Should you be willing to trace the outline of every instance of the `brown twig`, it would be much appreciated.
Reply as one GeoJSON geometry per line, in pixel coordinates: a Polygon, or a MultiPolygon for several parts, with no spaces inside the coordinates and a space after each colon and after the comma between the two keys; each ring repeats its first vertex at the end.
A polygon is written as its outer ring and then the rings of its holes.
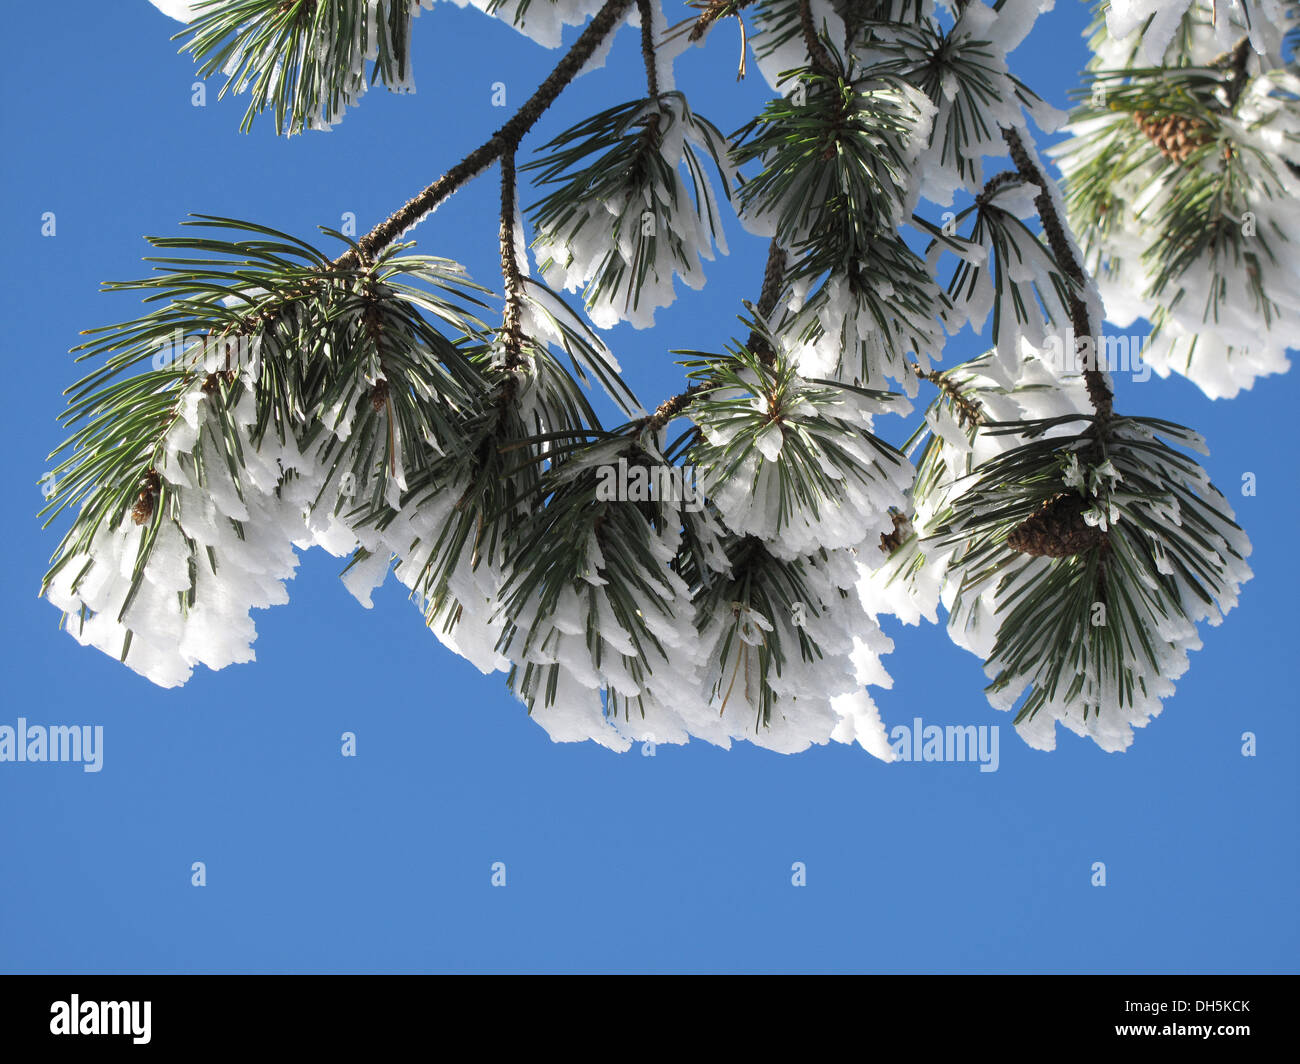
{"type": "MultiPolygon", "coordinates": [[[[775,310],[786,272],[786,255],[784,250],[774,238],[770,245],[766,262],[759,302],[755,308],[759,317],[766,320],[775,310]]],[[[751,331],[747,344],[750,350],[756,353],[764,364],[770,366],[775,360],[775,352],[756,328],[751,331]]]]}
{"type": "Polygon", "coordinates": [[[365,258],[371,257],[418,223],[457,190],[509,150],[513,151],[525,135],[577,74],[602,42],[613,31],[634,0],[607,0],[566,54],[525,104],[483,144],[473,150],[459,163],[436,180],[359,240],[360,255],[351,249],[333,261],[336,267],[355,267],[365,258]]]}
{"type": "Polygon", "coordinates": [[[653,36],[653,8],[650,0],[636,0],[641,22],[641,49],[646,75],[647,86],[650,98],[657,100],[660,95],[656,61],[656,52],[653,36]]]}
{"type": "Polygon", "coordinates": [[[1230,110],[1235,107],[1240,95],[1246,84],[1246,66],[1252,52],[1249,37],[1244,36],[1230,49],[1211,60],[1206,66],[1211,69],[1221,70],[1225,73],[1228,84],[1227,90],[1230,110]]]}
{"type": "Polygon", "coordinates": [[[1249,37],[1242,37],[1232,50],[1223,57],[1229,84],[1227,90],[1230,110],[1235,108],[1247,82],[1246,73],[1246,65],[1251,53],[1249,37]]]}
{"type": "Polygon", "coordinates": [[[512,147],[500,156],[501,186],[501,207],[499,237],[505,300],[501,333],[505,351],[505,369],[517,369],[527,359],[523,352],[522,315],[524,296],[524,284],[518,261],[515,240],[516,180],[515,153],[512,147]]]}
{"type": "Polygon", "coordinates": [[[703,6],[703,10],[696,20],[689,34],[688,39],[693,42],[700,40],[714,23],[720,19],[729,16],[739,17],[739,11],[755,0],[712,0],[703,6]]]}
{"type": "Polygon", "coordinates": [[[644,426],[654,432],[660,431],[669,423],[680,414],[701,391],[705,390],[707,386],[701,382],[689,387],[686,391],[663,402],[656,409],[654,414],[644,419],[644,426]]]}
{"type": "Polygon", "coordinates": [[[918,378],[932,382],[945,394],[958,412],[959,425],[963,427],[967,424],[978,426],[985,424],[987,420],[982,407],[977,401],[971,399],[962,392],[959,386],[944,373],[937,371],[922,371],[913,363],[908,363],[918,378]]]}
{"type": "Polygon", "coordinates": [[[837,72],[836,67],[825,47],[818,36],[811,12],[811,0],[800,0],[799,7],[800,24],[805,44],[814,70],[832,78],[837,72]]]}
{"type": "MultiPolygon", "coordinates": [[[[1046,180],[1032,159],[1015,129],[1004,127],[1001,132],[1017,170],[1026,182],[1037,185],[1041,190],[1034,200],[1049,247],[1056,261],[1069,278],[1080,290],[1086,286],[1086,276],[1071,248],[1064,227],[1051,198],[1046,180]]],[[[1113,407],[1113,394],[1102,372],[1094,368],[1086,368],[1083,372],[1084,383],[1091,403],[1098,418],[1103,420],[1110,417],[1113,407]]],[[[1068,293],[1068,306],[1076,338],[1094,336],[1086,307],[1074,290],[1068,293]]]]}
{"type": "Polygon", "coordinates": [[[996,174],[987,181],[980,193],[975,196],[975,205],[980,208],[985,207],[993,197],[1006,186],[1014,182],[1019,182],[1023,183],[1025,179],[1018,170],[1008,170],[996,174]]]}

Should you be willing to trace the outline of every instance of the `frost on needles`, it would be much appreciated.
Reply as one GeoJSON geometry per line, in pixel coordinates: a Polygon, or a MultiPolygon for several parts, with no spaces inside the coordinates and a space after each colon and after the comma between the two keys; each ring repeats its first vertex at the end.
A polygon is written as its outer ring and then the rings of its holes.
{"type": "MultiPolygon", "coordinates": [[[[1052,748],[1058,724],[1118,751],[1163,708],[1201,635],[1235,605],[1251,549],[1226,500],[1187,452],[1205,450],[1195,431],[1130,412],[1123,377],[1095,358],[1104,322],[1152,321],[1148,360],[1224,397],[1284,369],[1298,306],[1293,232],[1300,170],[1294,15],[1273,0],[1101,3],[1090,34],[1095,57],[1069,120],[1016,77],[1009,59],[1053,1],[716,0],[668,11],[656,0],[460,0],[560,54],[551,72],[506,124],[359,240],[326,231],[327,248],[259,224],[198,215],[180,237],[156,238],[153,276],[108,287],[143,294],[152,310],[97,331],[77,350],[93,367],[72,389],[46,517],[66,527],[42,589],[72,635],[165,687],[255,656],[253,611],[285,604],[300,552],[317,546],[347,562],[343,582],[365,608],[391,573],[438,640],[484,673],[497,672],[555,741],[752,743],[785,753],[836,740],[894,757],[871,688],[890,688],[883,617],[937,623],[985,664],[988,697],[1032,747],[1052,748]],[[740,331],[681,352],[682,392],[648,404],[634,396],[601,332],[620,322],[651,328],[655,311],[707,282],[705,264],[726,251],[735,239],[767,241],[766,265],[750,299],[735,298],[740,331]],[[499,179],[500,292],[401,240],[467,182],[499,179]],[[726,92],[736,43],[775,95],[736,132],[721,132],[676,83],[675,63],[713,63],[726,92]],[[556,97],[612,60],[639,66],[646,86],[537,146],[524,142],[556,97]],[[952,366],[949,341],[968,330],[984,339],[979,356],[952,366]],[[602,389],[616,423],[602,423],[588,394],[602,389]],[[911,436],[891,444],[890,426],[916,411],[911,436]]],[[[415,15],[432,0],[154,1],[187,24],[182,49],[248,103],[243,129],[267,114],[282,135],[333,126],[373,82],[409,92],[415,15]]]]}

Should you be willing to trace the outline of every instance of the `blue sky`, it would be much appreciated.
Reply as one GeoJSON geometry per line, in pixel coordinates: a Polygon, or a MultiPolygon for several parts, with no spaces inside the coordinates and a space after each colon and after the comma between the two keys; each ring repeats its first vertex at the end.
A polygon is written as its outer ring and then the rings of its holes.
{"type": "MultiPolygon", "coordinates": [[[[0,764],[0,972],[383,971],[1296,971],[1298,954],[1294,536],[1298,520],[1293,449],[1283,437],[1296,405],[1296,376],[1267,379],[1232,401],[1210,401],[1183,380],[1120,381],[1117,407],[1198,427],[1213,449],[1206,463],[1253,538],[1255,578],[1221,628],[1211,629],[1163,714],[1120,756],[1063,732],[1054,754],[1029,750],[984,699],[981,667],[936,628],[891,625],[893,690],[875,693],[886,723],[1001,724],[1000,765],[880,763],[856,747],[830,746],[787,757],[740,745],[728,753],[702,743],[617,755],[594,745],[554,745],[503,686],[442,649],[391,580],[366,612],[341,587],[335,558],[305,555],[286,607],[257,613],[257,660],[165,692],[57,630],[57,611],[35,596],[56,536],[36,521],[45,456],[59,441],[60,392],[78,376],[68,353],[80,330],[135,315],[135,297],[98,294],[100,281],[142,276],[143,234],[171,234],[190,210],[248,218],[307,237],[352,210],[364,231],[500,125],[490,86],[503,81],[511,108],[523,101],[558,57],[481,14],[442,4],[415,23],[416,96],[370,92],[333,132],[276,140],[265,122],[240,136],[241,100],[191,105],[192,64],[166,39],[178,27],[143,0],[17,6],[7,15],[16,48],[2,68],[6,266],[3,289],[8,403],[0,474],[11,552],[1,575],[6,683],[0,722],[102,725],[105,763],[97,774],[66,764],[0,764]],[[358,757],[340,757],[341,732],[357,733],[358,757]],[[1258,756],[1241,756],[1241,732],[1257,733],[1258,756]],[[206,862],[207,886],[191,886],[192,862],[206,862]],[[1091,886],[1093,861],[1106,862],[1107,886],[1091,886]],[[56,212],[57,236],[41,236],[43,212],[56,212]],[[507,887],[490,886],[495,861],[506,863],[507,887]],[[791,885],[793,862],[807,865],[807,887],[791,885]],[[1240,497],[1245,471],[1256,473],[1257,495],[1240,497]]],[[[681,389],[672,348],[716,349],[735,332],[740,298],[756,298],[764,246],[730,224],[731,257],[711,265],[706,293],[685,293],[649,333],[619,326],[608,339],[648,405],[681,389]]],[[[497,279],[494,178],[465,188],[417,231],[420,250],[459,259],[485,284],[497,279]]],[[[736,28],[726,25],[677,65],[694,108],[728,131],[762,106],[758,74],[735,84],[736,28]]],[[[1016,73],[1059,107],[1085,61],[1083,4],[1063,0],[1013,56],[1016,73]]],[[[640,93],[636,34],[623,30],[607,70],[582,78],[525,143],[528,151],[587,113],[640,93]]],[[[980,350],[969,334],[954,343],[948,364],[980,350]]]]}

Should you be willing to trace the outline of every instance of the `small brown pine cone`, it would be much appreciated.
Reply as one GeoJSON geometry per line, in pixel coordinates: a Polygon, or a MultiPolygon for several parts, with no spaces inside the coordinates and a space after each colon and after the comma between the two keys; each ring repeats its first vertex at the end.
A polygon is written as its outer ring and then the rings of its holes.
{"type": "Polygon", "coordinates": [[[154,512],[156,500],[161,488],[161,483],[158,473],[153,469],[148,469],[140,483],[140,489],[132,509],[132,521],[138,525],[145,525],[152,517],[154,512]]]}
{"type": "Polygon", "coordinates": [[[1057,495],[1014,529],[1006,541],[1013,550],[1033,556],[1067,557],[1085,553],[1100,542],[1102,534],[1096,527],[1088,525],[1083,518],[1085,502],[1078,494],[1071,492],[1057,495]]]}
{"type": "Polygon", "coordinates": [[[910,523],[908,517],[900,512],[893,512],[891,516],[893,524],[893,530],[889,533],[882,533],[880,539],[880,548],[886,555],[891,554],[900,547],[904,539],[910,532],[910,523]]]}
{"type": "Polygon", "coordinates": [[[1132,114],[1135,121],[1142,131],[1168,159],[1176,163],[1182,163],[1198,148],[1210,140],[1209,125],[1199,118],[1177,115],[1169,115],[1162,119],[1156,118],[1145,112],[1137,111],[1132,114]]]}
{"type": "Polygon", "coordinates": [[[386,379],[380,379],[375,384],[370,394],[370,400],[373,410],[377,412],[383,409],[387,401],[389,394],[389,387],[386,379]]]}

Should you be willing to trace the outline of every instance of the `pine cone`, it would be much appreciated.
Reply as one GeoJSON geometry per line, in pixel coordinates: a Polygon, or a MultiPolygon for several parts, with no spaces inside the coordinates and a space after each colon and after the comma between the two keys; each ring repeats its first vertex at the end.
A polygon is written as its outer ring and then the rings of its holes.
{"type": "Polygon", "coordinates": [[[1102,534],[1096,527],[1088,525],[1082,517],[1086,502],[1078,494],[1071,492],[1057,495],[1043,504],[1038,511],[1025,520],[1012,531],[1006,542],[1012,549],[1031,556],[1066,557],[1085,553],[1100,542],[1102,534]]]}
{"type": "Polygon", "coordinates": [[[893,524],[893,530],[889,533],[882,533],[880,539],[880,548],[886,555],[891,554],[900,547],[905,537],[910,534],[911,530],[910,522],[907,516],[901,512],[891,509],[891,517],[893,524]]]}
{"type": "Polygon", "coordinates": [[[201,386],[203,394],[211,395],[217,391],[219,384],[223,383],[227,386],[232,384],[236,376],[235,371],[227,369],[207,374],[201,386]]]}
{"type": "Polygon", "coordinates": [[[1199,118],[1173,114],[1158,118],[1146,112],[1137,111],[1132,114],[1136,123],[1142,131],[1159,149],[1164,156],[1177,164],[1182,164],[1196,149],[1211,141],[1210,124],[1199,118]]]}
{"type": "Polygon", "coordinates": [[[389,394],[389,387],[386,379],[380,379],[375,383],[370,394],[370,400],[373,410],[377,412],[381,411],[384,407],[387,401],[389,394]]]}
{"type": "Polygon", "coordinates": [[[132,509],[132,521],[138,525],[143,525],[149,522],[153,515],[155,507],[155,503],[161,487],[160,479],[156,471],[151,468],[146,473],[142,479],[140,489],[132,509]]]}

